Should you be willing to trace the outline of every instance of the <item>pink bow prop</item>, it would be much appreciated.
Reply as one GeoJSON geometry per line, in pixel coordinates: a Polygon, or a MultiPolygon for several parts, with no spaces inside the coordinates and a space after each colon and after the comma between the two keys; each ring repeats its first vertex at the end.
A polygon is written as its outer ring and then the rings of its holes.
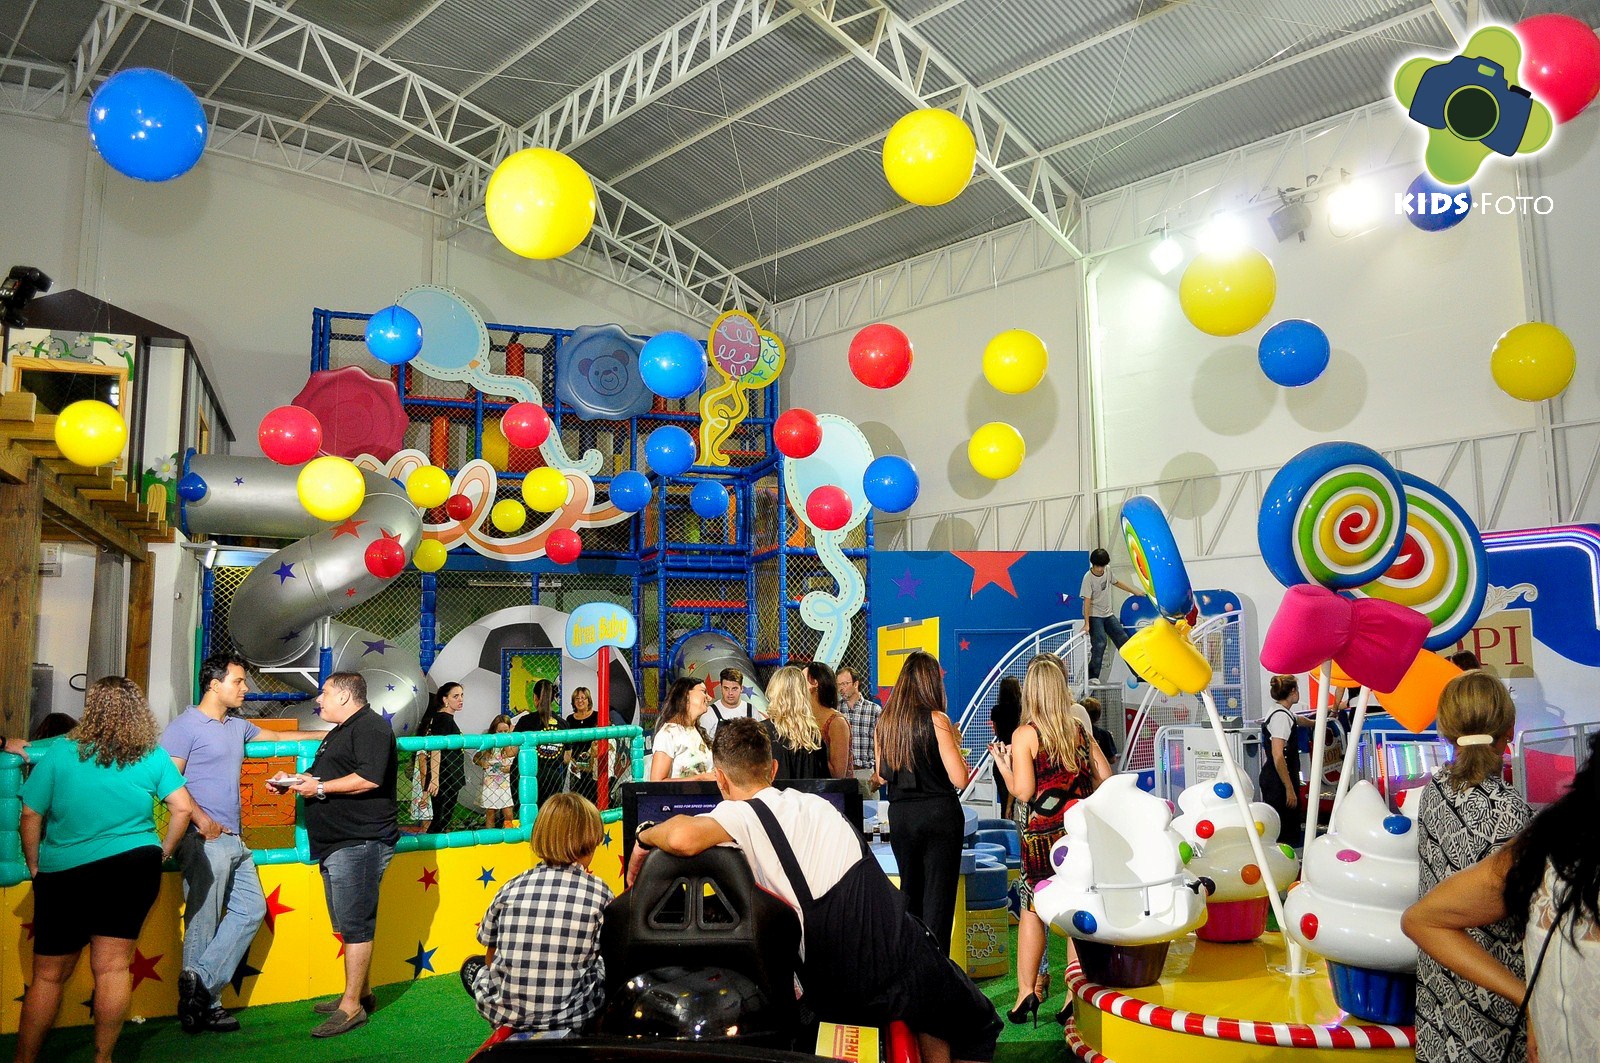
{"type": "Polygon", "coordinates": [[[1411,608],[1377,598],[1349,599],[1317,585],[1304,584],[1290,587],[1264,639],[1260,657],[1262,666],[1276,673],[1293,674],[1309,672],[1331,659],[1356,682],[1379,691],[1395,690],[1416,657],[1432,627],[1427,617],[1411,608]]]}

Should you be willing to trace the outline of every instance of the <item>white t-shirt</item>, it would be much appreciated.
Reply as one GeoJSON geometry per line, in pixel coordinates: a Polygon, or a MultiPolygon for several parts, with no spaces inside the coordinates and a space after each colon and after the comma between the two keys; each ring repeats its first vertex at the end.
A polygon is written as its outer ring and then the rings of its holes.
{"type": "Polygon", "coordinates": [[[751,702],[742,700],[739,704],[730,708],[719,698],[712,702],[711,706],[701,717],[699,723],[709,736],[715,736],[717,726],[723,719],[746,718],[748,712],[748,718],[758,721],[768,718],[765,712],[751,702]]]}
{"type": "Polygon", "coordinates": [[[1084,576],[1080,591],[1081,597],[1090,601],[1089,615],[1093,617],[1110,617],[1114,615],[1114,607],[1111,590],[1114,577],[1112,569],[1107,566],[1101,575],[1096,576],[1091,568],[1084,576]]]}
{"type": "Polygon", "coordinates": [[[1267,719],[1266,724],[1269,737],[1290,742],[1293,736],[1296,726],[1295,716],[1291,711],[1275,705],[1267,719]]]}
{"type": "MultiPolygon", "coordinates": [[[[790,844],[813,897],[825,895],[862,857],[859,834],[827,800],[817,795],[768,787],[759,792],[752,800],[761,800],[772,812],[790,844]]],[[[799,910],[799,901],[759,818],[746,801],[726,800],[705,814],[721,825],[748,859],[757,883],[799,910]]],[[[802,957],[804,953],[804,921],[802,917],[802,957]]]]}
{"type": "Polygon", "coordinates": [[[651,753],[666,753],[672,759],[667,779],[681,779],[705,773],[711,769],[711,753],[699,731],[695,728],[676,723],[669,723],[662,726],[655,734],[651,753]]]}

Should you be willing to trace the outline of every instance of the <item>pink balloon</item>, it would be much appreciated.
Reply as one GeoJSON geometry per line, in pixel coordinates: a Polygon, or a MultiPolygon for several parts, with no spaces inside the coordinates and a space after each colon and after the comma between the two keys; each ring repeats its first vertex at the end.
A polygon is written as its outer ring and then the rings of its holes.
{"type": "Polygon", "coordinates": [[[1584,110],[1600,91],[1600,39],[1590,27],[1578,19],[1561,14],[1542,14],[1517,23],[1515,31],[1524,48],[1519,78],[1523,86],[1549,107],[1557,123],[1565,123],[1584,110]]]}
{"type": "Polygon", "coordinates": [[[318,455],[321,449],[323,436],[322,427],[317,417],[309,410],[293,404],[272,409],[263,417],[258,430],[258,439],[262,452],[274,462],[285,465],[298,465],[309,461],[318,455]]]}
{"type": "Polygon", "coordinates": [[[813,490],[806,500],[806,515],[812,524],[825,531],[836,531],[848,524],[851,518],[853,507],[849,496],[842,488],[832,485],[823,485],[813,490]]]}

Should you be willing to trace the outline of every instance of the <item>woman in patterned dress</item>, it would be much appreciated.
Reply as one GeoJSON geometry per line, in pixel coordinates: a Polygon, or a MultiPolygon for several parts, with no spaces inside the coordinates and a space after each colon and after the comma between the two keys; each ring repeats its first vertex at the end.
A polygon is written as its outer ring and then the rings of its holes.
{"type": "MultiPolygon", "coordinates": [[[[1522,830],[1532,814],[1524,799],[1502,778],[1503,753],[1513,734],[1515,709],[1505,686],[1494,675],[1479,671],[1459,675],[1447,685],[1440,700],[1437,730],[1457,749],[1453,763],[1441,769],[1423,786],[1416,812],[1419,831],[1419,895],[1425,895],[1442,880],[1487,858],[1522,830]]],[[[1498,1062],[1505,1058],[1508,1038],[1513,1042],[1511,1060],[1526,1060],[1525,1030],[1511,1002],[1458,976],[1425,953],[1418,959],[1416,1008],[1417,1056],[1419,1063],[1473,1063],[1480,1060],[1498,1062]]],[[[1512,917],[1469,932],[1476,942],[1521,977],[1523,926],[1512,917]]]]}

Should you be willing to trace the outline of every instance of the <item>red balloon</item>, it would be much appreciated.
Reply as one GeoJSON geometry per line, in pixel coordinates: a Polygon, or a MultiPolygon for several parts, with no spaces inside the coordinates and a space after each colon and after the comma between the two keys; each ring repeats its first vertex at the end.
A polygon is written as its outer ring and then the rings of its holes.
{"type": "Polygon", "coordinates": [[[550,533],[546,543],[546,553],[551,561],[559,565],[567,565],[573,563],[580,557],[582,550],[582,542],[578,533],[570,529],[558,529],[550,533]]]}
{"type": "Polygon", "coordinates": [[[819,448],[822,438],[821,426],[815,414],[802,408],[796,408],[781,414],[775,422],[773,432],[776,447],[784,456],[795,459],[807,458],[819,448]]]}
{"type": "Polygon", "coordinates": [[[510,407],[503,417],[501,425],[503,433],[510,444],[518,448],[529,449],[540,446],[550,435],[552,428],[550,417],[541,406],[530,402],[518,402],[510,407]]]}
{"type": "Polygon", "coordinates": [[[872,388],[883,389],[895,386],[906,377],[912,366],[913,354],[911,342],[902,331],[888,324],[878,323],[863,328],[852,339],[849,349],[849,364],[852,372],[860,382],[872,388]]]}
{"type": "Polygon", "coordinates": [[[399,574],[406,566],[406,556],[403,548],[397,539],[384,537],[370,543],[365,550],[364,559],[367,570],[373,575],[382,579],[389,579],[399,574]]]}
{"type": "Polygon", "coordinates": [[[263,417],[258,430],[258,441],[263,453],[274,462],[285,465],[300,465],[317,456],[322,446],[322,426],[314,413],[300,406],[286,405],[273,409],[263,417]]]}
{"type": "Polygon", "coordinates": [[[826,531],[840,530],[850,521],[853,508],[850,498],[842,488],[832,485],[824,485],[813,490],[806,500],[806,513],[808,518],[816,527],[826,531]]]}
{"type": "Polygon", "coordinates": [[[1600,91],[1600,37],[1585,23],[1568,15],[1544,14],[1529,18],[1515,25],[1515,31],[1524,48],[1519,78],[1523,86],[1549,107],[1557,123],[1567,122],[1587,107],[1600,91]]]}
{"type": "Polygon", "coordinates": [[[458,521],[465,521],[471,517],[474,508],[470,498],[463,494],[455,494],[448,498],[444,507],[447,515],[452,519],[458,521]]]}

